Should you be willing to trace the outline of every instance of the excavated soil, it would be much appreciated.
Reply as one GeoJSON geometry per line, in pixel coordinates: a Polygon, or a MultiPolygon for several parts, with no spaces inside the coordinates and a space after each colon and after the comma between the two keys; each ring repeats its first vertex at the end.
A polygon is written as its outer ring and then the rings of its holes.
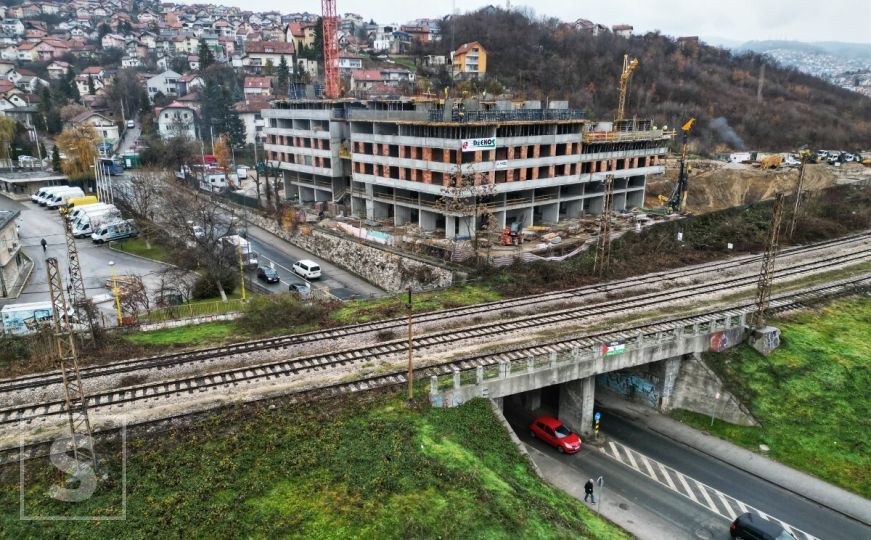
{"type": "MultiPolygon", "coordinates": [[[[771,170],[762,170],[746,165],[707,160],[693,160],[687,199],[687,209],[690,213],[699,214],[750,204],[773,197],[778,192],[794,193],[798,178],[798,168],[771,170]]],[[[871,168],[854,163],[835,168],[826,164],[810,164],[806,166],[804,189],[813,191],[844,183],[871,180],[871,168]]],[[[663,176],[649,178],[647,184],[646,205],[651,208],[662,206],[657,195],[670,196],[674,188],[678,172],[676,163],[670,162],[663,176]]]]}

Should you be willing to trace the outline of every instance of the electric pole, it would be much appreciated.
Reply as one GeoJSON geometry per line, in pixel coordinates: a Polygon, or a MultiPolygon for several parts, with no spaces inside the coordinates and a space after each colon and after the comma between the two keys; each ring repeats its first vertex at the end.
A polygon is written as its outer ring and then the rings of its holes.
{"type": "Polygon", "coordinates": [[[751,326],[756,329],[762,329],[766,324],[766,313],[770,301],[772,276],[777,255],[779,251],[779,237],[784,201],[784,192],[776,194],[764,253],[757,287],[756,309],[751,320],[751,326]]]}
{"type": "Polygon", "coordinates": [[[55,332],[55,343],[61,371],[73,453],[77,466],[89,465],[96,472],[96,457],[93,446],[93,441],[87,406],[87,401],[81,381],[77,359],[77,353],[73,337],[73,330],[63,289],[62,279],[57,259],[52,257],[46,260],[50,298],[53,308],[53,316],[55,332]],[[79,446],[79,441],[85,442],[83,446],[79,446]]]}
{"type": "Polygon", "coordinates": [[[67,249],[70,284],[70,304],[75,308],[77,315],[77,320],[82,321],[87,320],[91,337],[92,344],[96,342],[96,337],[95,326],[90,307],[88,303],[84,280],[81,269],[79,256],[72,229],[72,225],[67,215],[68,213],[67,209],[61,208],[60,213],[64,229],[67,249]]]}
{"type": "Polygon", "coordinates": [[[407,302],[408,318],[408,373],[407,377],[408,381],[408,399],[410,403],[413,398],[413,329],[412,324],[413,316],[412,287],[409,285],[408,292],[408,302],[407,302]]]}
{"type": "Polygon", "coordinates": [[[613,198],[613,175],[606,175],[602,211],[600,216],[600,220],[596,248],[593,271],[601,277],[608,271],[610,264],[611,232],[611,209],[613,198]]]}
{"type": "Polygon", "coordinates": [[[795,194],[795,201],[793,211],[789,225],[788,236],[790,240],[792,239],[794,232],[803,193],[803,185],[805,166],[807,159],[806,155],[802,155],[797,186],[795,194]]]}

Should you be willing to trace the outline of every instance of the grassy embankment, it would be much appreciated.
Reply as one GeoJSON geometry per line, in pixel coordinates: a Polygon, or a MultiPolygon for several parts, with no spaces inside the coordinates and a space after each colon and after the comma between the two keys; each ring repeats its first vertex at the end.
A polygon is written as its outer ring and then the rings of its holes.
{"type": "Polygon", "coordinates": [[[871,322],[871,298],[841,300],[773,322],[783,331],[782,346],[766,359],[746,346],[706,356],[707,363],[720,373],[728,386],[750,409],[763,427],[742,427],[718,421],[711,428],[709,416],[677,410],[675,417],[696,427],[753,450],[763,443],[770,447],[769,457],[866,497],[871,497],[871,365],[871,344],[868,339],[871,322]]]}
{"type": "Polygon", "coordinates": [[[151,247],[149,248],[144,238],[131,238],[112,243],[111,247],[116,250],[135,255],[166,263],[171,263],[171,251],[167,248],[155,241],[151,241],[151,247]]]}
{"type": "MultiPolygon", "coordinates": [[[[117,538],[121,537],[262,538],[628,538],[622,531],[592,513],[583,504],[538,479],[525,458],[517,450],[485,400],[476,400],[456,409],[406,408],[399,396],[381,396],[368,401],[356,398],[293,407],[281,404],[273,411],[261,404],[216,415],[193,428],[128,440],[126,521],[80,522],[31,522],[18,520],[19,472],[17,464],[2,468],[2,531],[11,538],[117,538]]],[[[60,503],[45,496],[48,486],[57,479],[50,464],[29,461],[26,470],[26,509],[28,514],[111,514],[119,510],[119,496],[103,493],[119,486],[111,480],[89,500],[79,504],[60,503]]],[[[112,479],[117,478],[118,463],[111,463],[112,479]]]]}

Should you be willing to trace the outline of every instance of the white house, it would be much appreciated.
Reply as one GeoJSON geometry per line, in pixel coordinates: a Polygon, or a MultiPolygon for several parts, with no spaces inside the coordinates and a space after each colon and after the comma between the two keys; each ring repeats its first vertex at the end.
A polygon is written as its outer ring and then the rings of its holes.
{"type": "Polygon", "coordinates": [[[345,72],[349,72],[356,69],[363,69],[362,59],[359,55],[348,53],[340,53],[337,61],[340,71],[345,72]]]}
{"type": "Polygon", "coordinates": [[[84,123],[88,123],[94,126],[98,136],[103,140],[100,142],[107,142],[114,145],[120,141],[120,134],[119,129],[116,123],[102,114],[90,110],[82,113],[71,119],[67,124],[74,125],[84,123]]]}
{"type": "Polygon", "coordinates": [[[158,129],[160,134],[163,139],[168,139],[179,136],[183,136],[192,140],[196,138],[196,112],[193,108],[178,102],[174,102],[169,105],[158,110],[158,129]]]}
{"type": "Polygon", "coordinates": [[[245,51],[245,55],[243,59],[243,65],[250,71],[254,73],[262,73],[264,66],[271,62],[274,67],[278,67],[283,56],[290,70],[294,62],[294,58],[295,48],[293,42],[259,41],[246,41],[244,47],[245,51]]]}
{"type": "Polygon", "coordinates": [[[121,61],[121,66],[124,68],[136,68],[142,65],[140,58],[136,56],[124,56],[121,61]]]}
{"type": "Polygon", "coordinates": [[[25,33],[25,29],[24,25],[21,20],[17,19],[4,19],[0,24],[0,29],[5,33],[17,35],[22,35],[25,33]]]}
{"type": "Polygon", "coordinates": [[[148,79],[146,84],[149,100],[153,103],[154,97],[159,93],[165,96],[177,96],[177,84],[181,75],[171,70],[167,70],[160,74],[148,79]]]}

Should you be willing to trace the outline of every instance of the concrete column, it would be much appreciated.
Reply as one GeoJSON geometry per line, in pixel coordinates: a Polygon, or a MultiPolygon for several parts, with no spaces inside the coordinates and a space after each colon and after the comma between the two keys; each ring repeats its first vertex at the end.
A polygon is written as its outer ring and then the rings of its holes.
{"type": "Polygon", "coordinates": [[[456,235],[456,227],[455,223],[457,219],[453,216],[445,215],[445,239],[453,239],[456,235]]]}
{"type": "Polygon", "coordinates": [[[541,389],[536,389],[524,393],[524,397],[526,409],[530,411],[535,411],[541,407],[541,389]]]}
{"type": "Polygon", "coordinates": [[[438,393],[438,377],[434,375],[430,377],[430,392],[433,396],[434,395],[438,393]]]}
{"type": "Polygon", "coordinates": [[[584,435],[589,435],[592,431],[593,427],[595,376],[565,383],[560,386],[559,405],[559,417],[567,423],[573,430],[584,435]]]}
{"type": "Polygon", "coordinates": [[[659,410],[664,413],[668,413],[671,409],[671,402],[674,391],[676,380],[679,373],[682,360],[682,357],[675,357],[662,361],[663,373],[660,392],[661,400],[660,398],[659,410]]]}

